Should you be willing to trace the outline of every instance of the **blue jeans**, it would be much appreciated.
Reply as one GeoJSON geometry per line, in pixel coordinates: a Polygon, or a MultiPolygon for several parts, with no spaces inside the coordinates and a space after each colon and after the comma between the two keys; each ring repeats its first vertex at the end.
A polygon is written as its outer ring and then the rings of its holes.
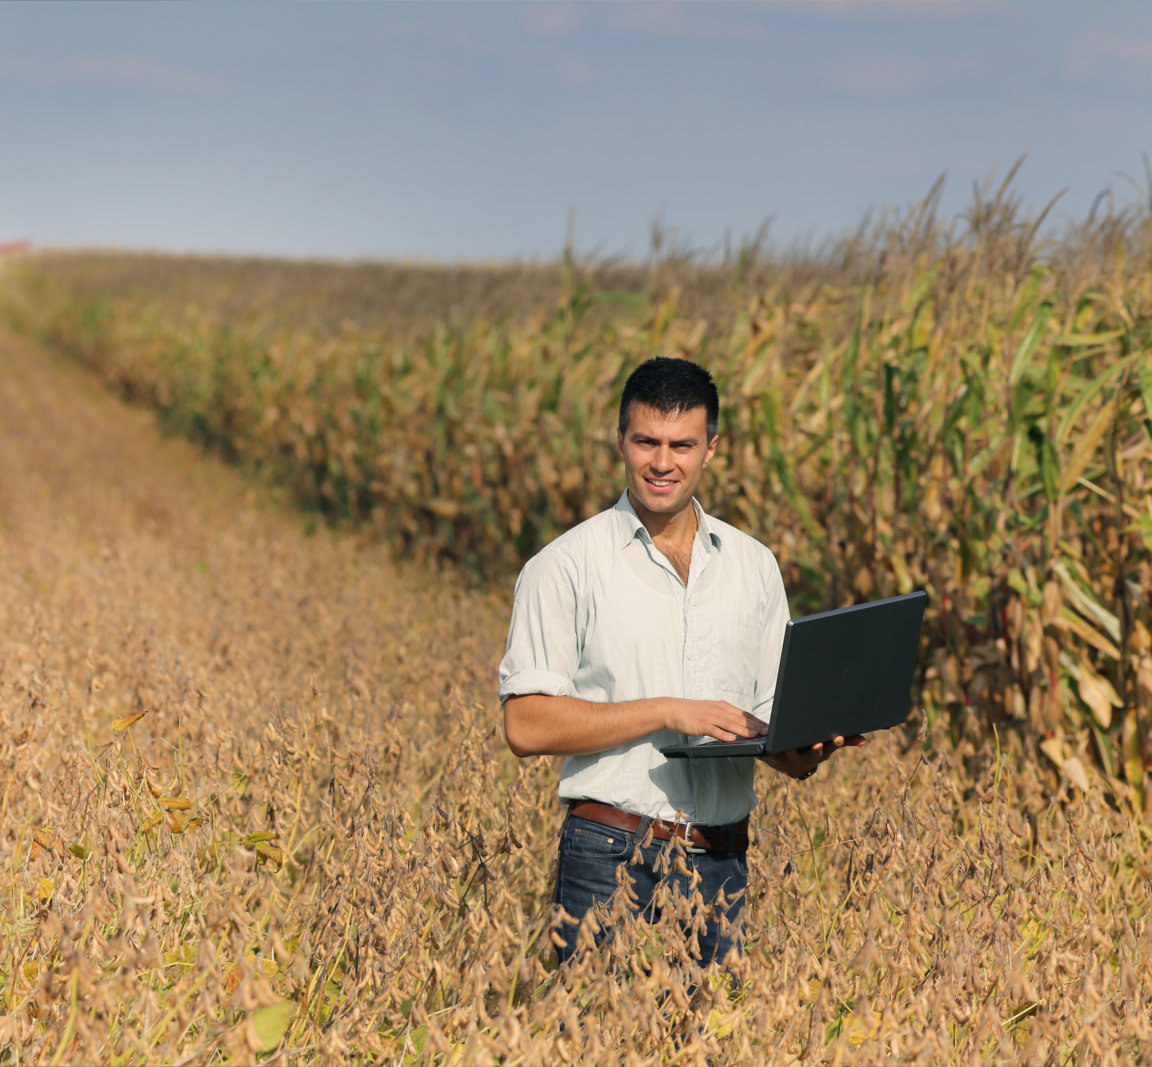
{"type": "MultiPolygon", "coordinates": [[[[640,848],[641,861],[632,863],[637,846],[647,835],[651,820],[645,818],[635,832],[627,832],[569,815],[561,830],[558,870],[554,902],[578,922],[574,924],[560,923],[556,930],[565,943],[557,948],[561,965],[576,952],[578,923],[590,909],[603,910],[618,889],[617,868],[624,863],[636,897],[634,908],[642,918],[653,923],[660,919],[660,909],[653,899],[657,886],[667,881],[686,898],[691,897],[690,874],[679,872],[668,862],[666,852],[674,847],[672,842],[655,840],[640,848]]],[[[693,852],[683,856],[689,871],[697,872],[700,879],[696,887],[704,905],[712,912],[721,889],[728,904],[724,913],[732,928],[722,934],[718,914],[710,914],[699,935],[700,963],[723,962],[731,949],[740,950],[739,920],[743,910],[748,871],[745,853],[693,852]]],[[[595,942],[600,945],[612,932],[602,923],[595,942]]]]}

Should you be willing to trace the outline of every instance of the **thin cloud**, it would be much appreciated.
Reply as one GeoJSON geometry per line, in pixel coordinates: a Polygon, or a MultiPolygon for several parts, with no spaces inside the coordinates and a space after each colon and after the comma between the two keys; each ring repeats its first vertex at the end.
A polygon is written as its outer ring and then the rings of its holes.
{"type": "Polygon", "coordinates": [[[1015,9],[1027,6],[1004,3],[994,4],[984,0],[890,0],[884,2],[857,0],[809,0],[780,5],[790,16],[816,22],[869,24],[886,23],[900,26],[917,25],[938,25],[974,22],[1020,23],[1026,14],[1015,9]]]}
{"type": "Polygon", "coordinates": [[[825,84],[863,96],[888,99],[904,98],[915,95],[923,95],[949,86],[969,84],[988,78],[994,73],[987,58],[974,55],[943,58],[871,55],[854,55],[823,63],[825,84]]]}
{"type": "Polygon", "coordinates": [[[225,89],[223,80],[216,75],[134,54],[102,55],[94,54],[55,59],[32,58],[26,55],[0,56],[0,81],[31,88],[79,87],[127,90],[145,95],[202,96],[216,95],[225,89]]]}
{"type": "Polygon", "coordinates": [[[1064,57],[1064,70],[1067,77],[1078,82],[1095,81],[1103,74],[1112,79],[1118,72],[1135,75],[1145,82],[1152,83],[1152,35],[1126,34],[1105,31],[1097,27],[1086,27],[1069,44],[1064,57]]]}
{"type": "Polygon", "coordinates": [[[532,3],[523,9],[523,23],[532,35],[548,38],[561,38],[568,37],[582,26],[586,20],[587,9],[575,3],[559,0],[549,3],[532,3]]]}
{"type": "Polygon", "coordinates": [[[649,2],[613,5],[607,9],[606,26],[614,32],[663,39],[733,43],[760,43],[770,39],[770,32],[762,17],[747,17],[743,12],[772,9],[714,4],[683,4],[653,0],[649,2]]]}
{"type": "Polygon", "coordinates": [[[593,84],[597,81],[597,70],[593,63],[584,55],[564,49],[556,49],[550,52],[548,59],[560,83],[567,88],[579,88],[593,84]]]}

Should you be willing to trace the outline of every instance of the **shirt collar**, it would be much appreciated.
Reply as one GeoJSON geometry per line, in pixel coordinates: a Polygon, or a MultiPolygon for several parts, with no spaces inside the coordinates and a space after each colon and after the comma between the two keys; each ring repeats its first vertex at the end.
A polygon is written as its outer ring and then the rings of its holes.
{"type": "MultiPolygon", "coordinates": [[[[614,507],[616,513],[619,536],[619,544],[622,549],[638,535],[651,542],[651,537],[632,506],[627,489],[625,489],[614,507]]],[[[697,516],[699,532],[703,533],[710,544],[719,547],[721,543],[721,536],[700,504],[693,498],[692,504],[697,516]]]]}

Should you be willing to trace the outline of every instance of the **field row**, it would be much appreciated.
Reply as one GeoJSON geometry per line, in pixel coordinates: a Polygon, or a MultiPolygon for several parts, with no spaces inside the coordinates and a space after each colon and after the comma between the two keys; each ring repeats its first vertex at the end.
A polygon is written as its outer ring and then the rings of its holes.
{"type": "Polygon", "coordinates": [[[185,287],[164,284],[164,260],[33,259],[19,284],[0,276],[7,315],[94,370],[0,334],[0,839],[0,1059],[16,1063],[870,1063],[1058,1063],[1069,1067],[1140,1062],[1151,1040],[1142,985],[1152,963],[1147,911],[1152,839],[1144,824],[1142,748],[1150,710],[1149,637],[1147,279],[1115,262],[1083,286],[1054,266],[1014,265],[978,244],[864,280],[798,273],[730,294],[725,316],[666,286],[599,292],[573,277],[561,303],[486,316],[482,306],[423,327],[286,325],[277,333],[257,275],[211,304],[212,264],[185,287]],[[523,552],[619,490],[611,445],[614,393],[631,362],[654,350],[697,355],[722,379],[726,459],[706,503],[778,549],[796,611],[924,584],[933,599],[923,657],[924,714],[797,784],[762,769],[753,824],[745,953],[732,984],[693,968],[691,939],[671,921],[646,929],[624,920],[613,948],[556,972],[548,904],[559,818],[553,760],[516,761],[504,746],[494,692],[513,570],[523,552]],[[332,473],[341,441],[360,441],[383,485],[347,510],[340,533],[276,507],[272,493],[156,427],[92,380],[161,412],[166,422],[339,515],[332,473]]]}
{"type": "Polygon", "coordinates": [[[1152,842],[1142,820],[1113,809],[1095,776],[1084,798],[1069,781],[1054,793],[1042,772],[986,745],[950,744],[943,723],[915,742],[894,733],[831,763],[803,784],[763,771],[753,823],[746,957],[735,967],[738,989],[692,971],[691,945],[674,925],[623,929],[614,948],[559,976],[550,947],[548,898],[559,817],[552,760],[515,761],[504,747],[493,692],[508,595],[469,592],[354,537],[305,532],[262,495],[96,391],[70,368],[0,338],[0,461],[0,835],[6,860],[0,883],[0,1040],[11,1063],[589,1063],[1137,1063],[1150,1042],[1141,982],[1152,963],[1146,906],[1152,842]]]}
{"type": "Polygon", "coordinates": [[[3,304],[22,329],[89,365],[123,396],[159,411],[168,430],[190,436],[289,490],[302,505],[373,531],[402,557],[451,562],[480,581],[505,580],[523,560],[558,533],[610,503],[619,492],[613,409],[628,370],[653,352],[698,358],[713,371],[723,391],[722,444],[703,495],[710,510],[765,541],[781,559],[794,613],[920,588],[930,593],[920,678],[927,715],[946,719],[954,735],[995,725],[1023,752],[1082,785],[1081,765],[1093,762],[1144,800],[1152,690],[1152,285],[1137,264],[1147,256],[1147,223],[1110,237],[1133,258],[1101,255],[1085,235],[1081,257],[1026,245],[1027,227],[997,218],[992,204],[963,238],[877,247],[871,269],[759,270],[755,289],[745,276],[702,269],[684,278],[628,274],[530,269],[442,272],[443,308],[430,303],[430,267],[360,275],[348,267],[115,256],[51,256],[29,259],[3,304]],[[279,315],[294,291],[302,308],[319,308],[314,293],[362,311],[358,326],[300,310],[279,315]],[[687,281],[710,295],[691,316],[687,281]],[[371,280],[385,286],[374,304],[366,303],[371,280]]]}

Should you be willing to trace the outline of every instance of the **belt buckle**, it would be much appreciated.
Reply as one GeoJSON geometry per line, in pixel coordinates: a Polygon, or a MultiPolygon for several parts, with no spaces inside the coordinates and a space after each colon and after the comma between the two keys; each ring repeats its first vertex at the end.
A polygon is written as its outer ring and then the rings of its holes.
{"type": "Polygon", "coordinates": [[[693,821],[687,821],[676,825],[683,825],[683,836],[685,851],[689,854],[697,855],[709,852],[708,848],[696,846],[692,844],[691,833],[693,825],[693,821]]]}

